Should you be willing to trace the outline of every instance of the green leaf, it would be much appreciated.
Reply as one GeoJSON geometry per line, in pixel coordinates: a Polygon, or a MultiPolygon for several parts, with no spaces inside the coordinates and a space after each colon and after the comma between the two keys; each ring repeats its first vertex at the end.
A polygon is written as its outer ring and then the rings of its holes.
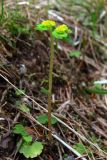
{"type": "Polygon", "coordinates": [[[91,95],[91,93],[103,95],[103,94],[107,94],[107,90],[105,89],[101,89],[94,87],[90,88],[85,88],[85,92],[88,93],[90,93],[91,95]]]}
{"type": "Polygon", "coordinates": [[[56,124],[58,122],[56,118],[52,117],[51,121],[52,125],[56,124]]]}
{"type": "Polygon", "coordinates": [[[82,143],[78,143],[72,147],[74,148],[74,149],[78,151],[81,155],[85,153],[86,153],[87,149],[82,143]]]}
{"type": "MultiPolygon", "coordinates": [[[[38,119],[38,123],[39,122],[42,124],[47,124],[48,122],[48,118],[47,114],[43,114],[43,115],[38,116],[37,121],[38,119]]],[[[53,117],[52,116],[51,122],[53,125],[57,123],[57,119],[53,117]]]]}
{"type": "Polygon", "coordinates": [[[81,53],[80,51],[76,50],[75,51],[71,51],[69,54],[70,57],[76,57],[76,58],[80,57],[81,53]]]}
{"type": "Polygon", "coordinates": [[[17,123],[13,129],[13,133],[17,134],[21,134],[21,136],[24,132],[25,134],[25,130],[23,126],[24,125],[18,124],[17,123]]]}
{"type": "Polygon", "coordinates": [[[91,18],[94,26],[96,24],[97,20],[97,16],[96,12],[92,12],[94,13],[91,13],[91,18]]]}
{"type": "Polygon", "coordinates": [[[24,125],[18,124],[16,125],[15,126],[13,130],[13,133],[21,135],[24,141],[29,142],[33,141],[32,140],[32,136],[29,135],[23,126],[24,125]]]}
{"type": "Polygon", "coordinates": [[[72,38],[68,35],[69,36],[65,39],[67,43],[73,46],[74,44],[74,42],[72,38]]]}
{"type": "Polygon", "coordinates": [[[48,122],[48,118],[46,114],[44,114],[39,116],[38,115],[37,121],[38,121],[42,124],[47,124],[48,122]]]}
{"type": "Polygon", "coordinates": [[[102,84],[96,84],[98,83],[94,84],[95,88],[100,89],[102,88],[102,84]]]}
{"type": "Polygon", "coordinates": [[[41,24],[39,24],[36,26],[36,30],[43,31],[47,31],[49,29],[41,24]]]}
{"type": "Polygon", "coordinates": [[[41,93],[48,95],[46,94],[48,94],[48,90],[46,88],[42,87],[41,89],[41,93]]]}
{"type": "Polygon", "coordinates": [[[64,39],[68,37],[68,34],[66,33],[58,33],[55,31],[53,31],[52,34],[56,39],[64,39]]]}
{"type": "Polygon", "coordinates": [[[28,142],[32,142],[32,136],[28,135],[24,136],[23,135],[23,139],[27,142],[30,143],[28,142]]]}
{"type": "Polygon", "coordinates": [[[21,147],[19,151],[21,153],[27,158],[34,158],[38,156],[42,153],[43,148],[43,144],[40,142],[35,142],[31,144],[26,143],[24,142],[21,147]]]}
{"type": "Polygon", "coordinates": [[[19,109],[24,112],[26,113],[30,113],[30,110],[25,103],[21,103],[19,106],[19,109]]]}

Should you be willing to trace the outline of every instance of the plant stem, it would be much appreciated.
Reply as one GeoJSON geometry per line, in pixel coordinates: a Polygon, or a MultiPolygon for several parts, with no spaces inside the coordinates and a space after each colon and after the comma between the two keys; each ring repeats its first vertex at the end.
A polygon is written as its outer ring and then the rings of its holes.
{"type": "Polygon", "coordinates": [[[52,107],[51,106],[52,104],[51,103],[52,89],[52,80],[53,66],[54,52],[54,37],[52,36],[52,32],[50,32],[50,61],[49,76],[49,82],[48,97],[48,129],[50,130],[49,133],[49,139],[50,141],[52,137],[51,130],[51,113],[52,107]]]}

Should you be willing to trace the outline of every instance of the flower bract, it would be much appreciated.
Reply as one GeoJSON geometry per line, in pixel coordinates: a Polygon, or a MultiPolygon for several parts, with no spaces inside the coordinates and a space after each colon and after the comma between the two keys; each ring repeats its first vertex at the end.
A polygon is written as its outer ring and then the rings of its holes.
{"type": "Polygon", "coordinates": [[[54,37],[58,39],[62,39],[67,38],[69,33],[71,33],[71,30],[67,27],[68,26],[64,24],[59,26],[52,32],[52,33],[54,37]]]}
{"type": "Polygon", "coordinates": [[[46,20],[36,26],[36,29],[41,31],[46,30],[50,30],[56,26],[56,25],[55,21],[50,20],[46,20]]]}

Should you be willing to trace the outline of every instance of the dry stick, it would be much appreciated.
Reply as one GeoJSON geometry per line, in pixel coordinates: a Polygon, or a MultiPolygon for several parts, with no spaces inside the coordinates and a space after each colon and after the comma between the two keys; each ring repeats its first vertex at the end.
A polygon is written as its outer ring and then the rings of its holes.
{"type": "Polygon", "coordinates": [[[50,30],[50,39],[51,37],[50,42],[50,46],[51,44],[50,49],[50,62],[49,77],[49,82],[48,97],[48,121],[49,135],[49,139],[50,141],[52,137],[51,132],[51,127],[52,129],[51,124],[51,116],[52,104],[51,100],[52,92],[52,81],[53,67],[54,52],[54,36],[53,38],[52,33],[50,30]]]}
{"type": "MultiPolygon", "coordinates": [[[[80,134],[72,128],[68,126],[68,125],[58,118],[52,114],[50,115],[58,120],[57,121],[64,125],[66,127],[76,135],[84,141],[88,142],[89,144],[93,146],[99,151],[107,155],[107,153],[105,152],[101,149],[100,148],[97,144],[95,144],[90,141],[85,137],[80,134]]],[[[33,99],[29,96],[25,94],[22,90],[19,89],[13,84],[5,77],[1,74],[0,75],[5,81],[6,81],[14,88],[17,90],[18,90],[25,96],[35,104],[46,112],[48,112],[48,110],[43,107],[33,99]]]]}

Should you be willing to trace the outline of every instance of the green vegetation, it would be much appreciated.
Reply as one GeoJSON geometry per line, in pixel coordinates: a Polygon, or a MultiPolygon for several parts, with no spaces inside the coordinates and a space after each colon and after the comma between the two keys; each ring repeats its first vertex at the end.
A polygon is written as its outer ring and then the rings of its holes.
{"type": "Polygon", "coordinates": [[[23,125],[19,124],[16,124],[13,130],[13,133],[17,134],[21,136],[21,142],[20,140],[17,144],[17,148],[19,152],[20,153],[21,153],[27,158],[33,158],[39,156],[42,152],[43,148],[43,144],[42,143],[37,141],[35,142],[32,141],[32,136],[29,135],[25,129],[23,125]]]}
{"type": "Polygon", "coordinates": [[[90,93],[97,94],[101,94],[99,95],[107,94],[107,89],[103,89],[103,85],[107,83],[104,81],[95,81],[93,85],[94,86],[88,87],[85,89],[86,92],[92,94],[90,93]]]}
{"type": "Polygon", "coordinates": [[[1,0],[0,3],[0,135],[0,159],[35,159],[64,159],[64,160],[85,158],[91,160],[104,160],[107,155],[107,121],[106,117],[107,107],[107,57],[107,23],[106,19],[107,15],[107,9],[106,0],[56,0],[52,1],[48,0],[43,1],[35,0],[24,1],[18,0],[1,0]]]}
{"type": "MultiPolygon", "coordinates": [[[[47,114],[43,114],[37,117],[37,121],[41,123],[42,124],[48,124],[48,118],[47,114]]],[[[58,122],[53,116],[51,120],[52,125],[56,124],[58,122]]]]}
{"type": "Polygon", "coordinates": [[[74,145],[73,148],[77,150],[79,153],[83,155],[83,154],[87,153],[87,149],[82,143],[78,143],[74,145]]]}
{"type": "Polygon", "coordinates": [[[71,33],[70,29],[64,24],[57,27],[56,28],[56,23],[54,21],[50,20],[45,20],[47,21],[44,21],[36,26],[36,29],[40,31],[49,31],[50,35],[50,62],[49,77],[49,82],[48,97],[48,127],[50,132],[49,133],[49,138],[51,141],[51,123],[52,125],[51,120],[52,122],[51,117],[51,112],[52,108],[51,105],[53,104],[51,104],[52,88],[52,80],[53,68],[54,52],[54,43],[55,39],[59,39],[63,40],[67,38],[69,34],[70,33],[71,33]]]}
{"type": "Polygon", "coordinates": [[[81,53],[80,51],[71,51],[69,54],[70,57],[73,58],[71,57],[76,57],[76,58],[80,57],[81,53]]]}

